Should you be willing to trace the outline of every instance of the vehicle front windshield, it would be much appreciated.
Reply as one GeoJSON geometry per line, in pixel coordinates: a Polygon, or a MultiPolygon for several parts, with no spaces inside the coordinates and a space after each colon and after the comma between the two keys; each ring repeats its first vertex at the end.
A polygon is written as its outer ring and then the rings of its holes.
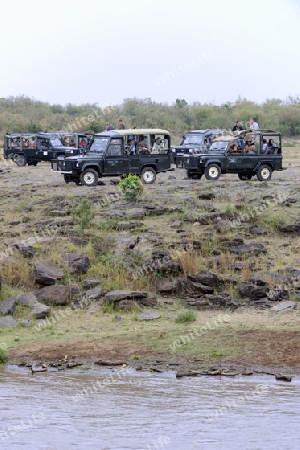
{"type": "Polygon", "coordinates": [[[61,142],[58,138],[51,138],[50,141],[53,147],[63,147],[62,143],[61,142]]]}
{"type": "Polygon", "coordinates": [[[203,136],[201,135],[197,135],[187,134],[184,140],[183,141],[182,145],[199,145],[203,144],[203,136]]]}
{"type": "Polygon", "coordinates": [[[106,150],[109,139],[110,138],[95,138],[89,150],[89,152],[95,152],[100,154],[104,154],[105,150],[106,150]]]}

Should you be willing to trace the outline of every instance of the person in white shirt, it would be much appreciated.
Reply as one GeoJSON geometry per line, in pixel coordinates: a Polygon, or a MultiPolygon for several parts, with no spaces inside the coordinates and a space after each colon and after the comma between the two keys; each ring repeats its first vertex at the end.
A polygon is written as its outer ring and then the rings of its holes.
{"type": "Polygon", "coordinates": [[[253,120],[255,119],[251,118],[250,121],[250,129],[253,130],[258,130],[259,128],[259,126],[257,122],[253,120]]]}

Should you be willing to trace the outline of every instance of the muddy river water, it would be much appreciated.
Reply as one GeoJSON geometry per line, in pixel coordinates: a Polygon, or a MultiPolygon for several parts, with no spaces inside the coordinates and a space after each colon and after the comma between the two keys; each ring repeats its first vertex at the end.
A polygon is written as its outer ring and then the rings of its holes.
{"type": "Polygon", "coordinates": [[[174,372],[159,373],[139,372],[129,367],[110,369],[96,369],[68,371],[50,371],[32,375],[28,368],[18,368],[14,366],[0,367],[0,450],[126,450],[130,449],[149,450],[236,450],[295,450],[300,448],[299,412],[300,408],[300,379],[295,377],[292,382],[276,381],[273,376],[207,377],[193,377],[176,379],[174,372]]]}

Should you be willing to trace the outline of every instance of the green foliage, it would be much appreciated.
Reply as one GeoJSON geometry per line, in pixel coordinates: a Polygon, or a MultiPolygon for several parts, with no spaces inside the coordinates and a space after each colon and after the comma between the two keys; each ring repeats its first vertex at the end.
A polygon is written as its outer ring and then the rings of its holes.
{"type": "Polygon", "coordinates": [[[175,320],[176,323],[187,323],[191,322],[196,321],[196,315],[194,311],[184,311],[186,312],[179,313],[175,320]]]}
{"type": "Polygon", "coordinates": [[[226,208],[226,213],[231,213],[235,211],[235,210],[234,206],[230,205],[227,205],[226,208]]]}
{"type": "Polygon", "coordinates": [[[5,351],[5,350],[0,347],[0,365],[3,364],[7,363],[8,359],[8,357],[5,351]]]}
{"type": "Polygon", "coordinates": [[[124,178],[120,181],[119,186],[125,197],[128,200],[136,201],[136,200],[140,194],[141,195],[143,191],[143,185],[140,179],[135,175],[128,175],[128,176],[124,178]]]}
{"type": "Polygon", "coordinates": [[[87,199],[83,198],[80,202],[77,207],[74,208],[72,212],[72,217],[75,222],[79,225],[83,232],[86,228],[88,228],[90,224],[95,215],[93,211],[92,210],[92,202],[87,199]]]}
{"type": "Polygon", "coordinates": [[[0,98],[0,131],[3,135],[7,132],[36,132],[44,130],[53,131],[62,130],[102,132],[110,121],[116,127],[121,116],[127,128],[163,128],[171,131],[175,146],[179,143],[182,135],[190,129],[224,128],[231,129],[236,120],[240,120],[244,128],[248,127],[250,117],[255,117],[261,129],[272,129],[280,131],[285,136],[296,136],[300,134],[300,97],[289,97],[285,100],[277,99],[267,99],[263,104],[258,104],[245,98],[239,98],[234,102],[226,102],[220,105],[196,102],[188,104],[185,99],[175,98],[174,103],[170,105],[153,101],[149,98],[126,98],[121,105],[112,105],[102,110],[97,104],[90,104],[76,105],[70,103],[64,106],[57,104],[52,105],[23,96],[16,97],[0,98]]]}

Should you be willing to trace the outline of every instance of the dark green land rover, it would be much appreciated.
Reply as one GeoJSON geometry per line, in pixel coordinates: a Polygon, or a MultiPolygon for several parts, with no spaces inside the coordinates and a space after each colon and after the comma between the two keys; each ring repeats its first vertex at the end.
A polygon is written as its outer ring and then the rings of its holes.
{"type": "Polygon", "coordinates": [[[221,136],[214,140],[207,154],[190,155],[186,164],[188,178],[201,179],[203,174],[209,180],[217,180],[221,174],[225,174],[230,173],[237,174],[240,180],[249,180],[256,175],[259,181],[267,181],[271,179],[272,172],[286,170],[282,165],[282,150],[281,133],[270,130],[245,130],[235,133],[231,133],[221,136]]]}
{"type": "Polygon", "coordinates": [[[171,166],[170,141],[170,136],[168,131],[159,129],[126,129],[122,130],[105,131],[94,135],[88,149],[84,154],[58,159],[52,161],[52,171],[62,173],[66,183],[72,182],[88,186],[94,186],[98,184],[99,178],[107,176],[119,176],[131,174],[138,175],[142,180],[146,184],[154,183],[157,173],[173,170],[171,166]]]}

